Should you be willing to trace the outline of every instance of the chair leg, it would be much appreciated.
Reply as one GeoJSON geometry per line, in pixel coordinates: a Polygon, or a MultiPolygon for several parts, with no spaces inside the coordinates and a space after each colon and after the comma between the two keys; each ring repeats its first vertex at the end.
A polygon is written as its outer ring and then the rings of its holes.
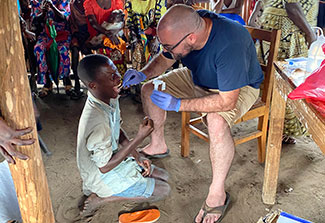
{"type": "Polygon", "coordinates": [[[262,131],[262,136],[258,138],[258,160],[260,163],[264,163],[265,162],[266,150],[267,131],[268,119],[269,114],[264,114],[266,115],[259,117],[258,124],[258,130],[262,131]]]}
{"type": "Polygon", "coordinates": [[[190,119],[190,113],[188,112],[182,112],[182,126],[181,145],[181,156],[184,157],[188,157],[189,155],[189,133],[188,127],[190,119]]]}

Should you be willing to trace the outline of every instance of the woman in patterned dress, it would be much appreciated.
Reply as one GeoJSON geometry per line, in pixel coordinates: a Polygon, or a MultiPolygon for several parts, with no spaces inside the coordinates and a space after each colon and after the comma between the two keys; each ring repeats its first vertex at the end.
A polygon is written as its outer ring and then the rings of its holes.
{"type": "MultiPolygon", "coordinates": [[[[281,36],[277,60],[284,60],[289,58],[302,57],[308,57],[308,46],[317,39],[315,33],[312,28],[312,27],[316,26],[318,9],[318,0],[259,0],[256,4],[255,8],[249,20],[248,25],[253,26],[260,26],[259,28],[270,30],[276,29],[281,30],[281,36]],[[261,17],[258,19],[258,14],[263,10],[261,17]]],[[[287,105],[286,112],[285,127],[284,132],[283,143],[295,144],[295,139],[289,136],[296,136],[304,134],[306,131],[294,114],[292,110],[287,105]],[[289,131],[294,126],[298,131],[289,131]]],[[[268,51],[268,44],[263,42],[263,47],[266,55],[268,51]]],[[[260,51],[258,56],[261,56],[260,51]]]]}
{"type": "Polygon", "coordinates": [[[59,61],[58,76],[63,78],[66,92],[69,96],[71,92],[71,81],[69,77],[70,71],[70,62],[69,51],[70,39],[71,39],[68,26],[68,18],[70,14],[70,9],[69,0],[31,0],[33,23],[38,27],[39,31],[36,44],[34,48],[34,53],[36,56],[39,69],[38,74],[38,84],[44,84],[43,90],[39,94],[40,97],[45,97],[48,93],[52,91],[52,84],[51,77],[53,80],[57,74],[50,74],[49,64],[47,63],[46,56],[46,52],[53,40],[50,36],[47,27],[47,23],[54,25],[57,35],[56,40],[59,53],[59,61]]]}

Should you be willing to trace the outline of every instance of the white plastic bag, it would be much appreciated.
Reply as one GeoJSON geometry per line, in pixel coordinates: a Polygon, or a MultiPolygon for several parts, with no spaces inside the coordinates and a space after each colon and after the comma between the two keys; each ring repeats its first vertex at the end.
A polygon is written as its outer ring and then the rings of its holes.
{"type": "Polygon", "coordinates": [[[325,59],[325,55],[323,49],[324,47],[325,49],[325,38],[323,34],[323,30],[321,28],[317,27],[316,27],[319,32],[318,33],[317,40],[311,44],[311,45],[308,51],[308,59],[306,68],[307,72],[312,72],[320,66],[322,61],[325,59]]]}

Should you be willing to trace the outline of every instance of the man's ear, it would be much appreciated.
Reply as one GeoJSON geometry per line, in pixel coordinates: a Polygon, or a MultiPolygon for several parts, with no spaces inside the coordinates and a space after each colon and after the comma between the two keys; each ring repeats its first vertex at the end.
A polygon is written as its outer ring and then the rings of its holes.
{"type": "Polygon", "coordinates": [[[196,42],[197,36],[197,35],[193,33],[189,35],[188,39],[191,45],[192,45],[196,42]]]}
{"type": "Polygon", "coordinates": [[[93,82],[89,82],[88,87],[93,90],[96,89],[96,84],[93,82]]]}

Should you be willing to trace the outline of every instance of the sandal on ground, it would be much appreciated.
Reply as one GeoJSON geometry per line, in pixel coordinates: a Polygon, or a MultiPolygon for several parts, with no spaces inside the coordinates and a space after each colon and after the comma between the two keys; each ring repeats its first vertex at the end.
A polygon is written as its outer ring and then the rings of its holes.
{"type": "Polygon", "coordinates": [[[52,87],[48,88],[47,87],[43,87],[39,93],[38,92],[38,96],[41,98],[44,98],[50,94],[52,93],[52,87]]]}
{"type": "MultiPolygon", "coordinates": [[[[201,208],[204,212],[201,222],[203,222],[204,218],[209,214],[220,214],[220,216],[216,222],[214,223],[221,222],[225,215],[230,202],[230,195],[227,191],[226,193],[226,199],[224,205],[215,207],[209,207],[205,201],[201,208]]],[[[195,223],[195,220],[197,216],[195,216],[194,221],[194,223],[195,223]]]]}
{"type": "Polygon", "coordinates": [[[70,99],[73,100],[78,100],[84,96],[84,95],[83,91],[81,91],[71,90],[70,93],[70,99]]]}
{"type": "Polygon", "coordinates": [[[296,139],[294,139],[294,138],[287,135],[283,135],[282,139],[282,143],[285,144],[296,144],[296,139]]]}
{"type": "Polygon", "coordinates": [[[72,90],[72,85],[66,85],[65,88],[65,92],[67,96],[71,96],[73,89],[72,90]]]}

